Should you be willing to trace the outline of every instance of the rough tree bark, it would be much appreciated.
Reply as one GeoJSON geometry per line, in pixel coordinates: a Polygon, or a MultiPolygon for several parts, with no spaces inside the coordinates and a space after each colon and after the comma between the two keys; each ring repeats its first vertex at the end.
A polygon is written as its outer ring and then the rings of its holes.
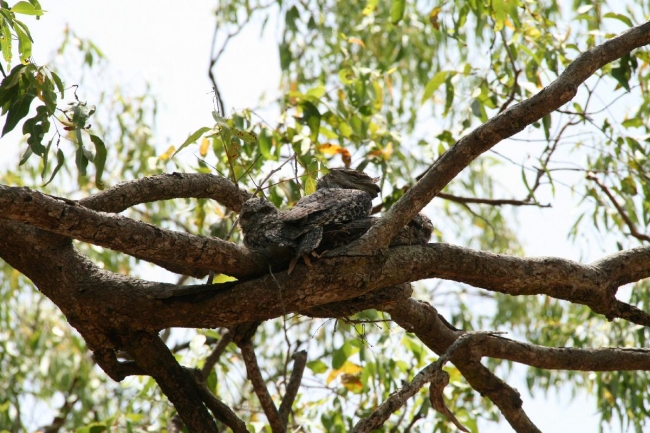
{"type": "MultiPolygon", "coordinates": [[[[216,432],[215,417],[237,431],[246,431],[241,420],[202,385],[199,373],[180,366],[156,333],[168,327],[228,328],[245,352],[250,375],[260,380],[249,336],[237,334],[243,327],[294,312],[316,317],[341,317],[370,307],[388,312],[397,324],[418,336],[429,348],[456,365],[474,389],[494,401],[516,432],[538,432],[523,410],[520,395],[480,363],[482,357],[498,358],[546,369],[574,369],[594,371],[650,369],[650,351],[645,349],[574,349],[541,347],[487,334],[478,336],[454,329],[429,304],[412,299],[408,283],[425,278],[440,278],[463,282],[483,289],[517,296],[541,294],[585,305],[610,320],[618,318],[649,326],[650,315],[615,298],[618,287],[650,276],[650,246],[623,251],[587,265],[557,258],[518,258],[443,244],[395,247],[383,251],[393,235],[481,153],[569,101],[575,96],[578,86],[602,66],[650,42],[650,22],[634,28],[579,56],[556,81],[528,100],[506,110],[462,139],[429,168],[426,174],[362,238],[315,261],[312,268],[299,265],[290,277],[283,272],[270,276],[260,259],[244,248],[223,240],[169,231],[116,214],[139,203],[182,197],[209,197],[236,211],[249,195],[221,177],[198,174],[172,174],[130,181],[78,202],[46,195],[26,188],[0,186],[0,257],[32,280],[41,292],[55,303],[84,338],[98,363],[115,381],[135,373],[153,376],[192,432],[216,432]],[[132,255],[181,274],[202,276],[211,271],[237,276],[238,282],[208,286],[183,286],[146,281],[104,271],[74,249],[72,238],[132,255]],[[128,352],[134,361],[117,361],[117,350],[128,352]]],[[[263,384],[255,386],[276,431],[285,431],[289,412],[305,365],[306,354],[295,353],[295,369],[287,395],[278,410],[264,393],[263,384]]],[[[405,401],[396,398],[379,407],[371,417],[360,421],[356,431],[367,430],[400,406],[405,401]]],[[[433,366],[404,388],[404,396],[431,380],[442,383],[433,372],[442,365],[433,366]]]]}

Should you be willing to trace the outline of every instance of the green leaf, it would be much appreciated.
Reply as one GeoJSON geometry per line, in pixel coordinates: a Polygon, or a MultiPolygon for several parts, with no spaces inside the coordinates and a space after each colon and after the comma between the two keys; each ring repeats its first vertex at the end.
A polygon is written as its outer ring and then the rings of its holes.
{"type": "Polygon", "coordinates": [[[51,72],[52,77],[58,90],[60,93],[60,98],[64,98],[64,86],[62,81],[59,76],[55,73],[51,72]]]}
{"type": "Polygon", "coordinates": [[[42,141],[45,135],[49,131],[50,125],[49,118],[47,110],[45,106],[42,105],[37,107],[35,116],[25,121],[22,128],[23,134],[27,135],[27,142],[34,153],[42,157],[46,149],[42,144],[42,141]]]}
{"type": "Polygon", "coordinates": [[[33,153],[31,147],[27,147],[26,151],[24,153],[19,162],[19,166],[22,166],[29,158],[33,153]]]}
{"type": "Polygon", "coordinates": [[[79,145],[75,154],[75,164],[78,169],[81,176],[87,176],[87,166],[89,162],[89,158],[87,156],[87,152],[83,145],[79,145]]]}
{"type": "Polygon", "coordinates": [[[543,116],[542,121],[543,127],[546,139],[549,140],[550,134],[551,120],[551,116],[550,114],[543,116]]]}
{"type": "Polygon", "coordinates": [[[310,176],[308,176],[305,181],[304,184],[305,191],[305,195],[309,195],[316,191],[316,181],[310,176]]]}
{"type": "Polygon", "coordinates": [[[633,27],[633,24],[629,17],[624,15],[615,13],[614,12],[611,12],[604,14],[603,17],[616,19],[624,23],[630,27],[633,27]]]}
{"type": "Polygon", "coordinates": [[[300,21],[300,14],[296,6],[294,5],[286,12],[285,19],[285,24],[289,30],[293,32],[297,32],[298,28],[296,25],[296,21],[300,21]]]}
{"type": "Polygon", "coordinates": [[[95,154],[94,163],[96,168],[95,183],[99,190],[104,190],[104,184],[101,179],[104,169],[107,156],[107,152],[106,147],[103,141],[96,135],[90,134],[91,141],[95,146],[95,154]]]}
{"type": "Polygon", "coordinates": [[[35,8],[34,6],[28,2],[24,1],[20,1],[14,5],[10,10],[15,13],[22,14],[26,15],[39,16],[43,15],[43,10],[35,8]]]}
{"type": "Polygon", "coordinates": [[[275,160],[274,154],[272,156],[271,150],[273,143],[273,135],[271,131],[267,128],[263,128],[260,133],[258,140],[259,148],[260,152],[265,160],[275,160]]]}
{"type": "Polygon", "coordinates": [[[289,67],[293,59],[291,50],[288,44],[284,42],[279,45],[279,53],[281,69],[284,71],[288,70],[289,67]]]}
{"type": "Polygon", "coordinates": [[[53,143],[54,139],[55,138],[51,138],[47,145],[46,149],[42,158],[43,160],[43,167],[41,173],[41,179],[44,179],[48,166],[49,152],[53,143]]]}
{"type": "Polygon", "coordinates": [[[54,177],[63,165],[65,160],[65,157],[63,153],[60,149],[58,149],[57,154],[57,164],[51,175],[49,179],[43,186],[47,185],[52,181],[54,177]]]}
{"type": "Polygon", "coordinates": [[[195,142],[205,133],[211,130],[212,130],[212,128],[206,127],[201,127],[189,136],[181,146],[172,154],[172,158],[179,152],[190,144],[194,143],[195,142]]]}
{"type": "Polygon", "coordinates": [[[308,101],[301,101],[299,105],[302,110],[302,117],[297,119],[300,123],[308,125],[310,129],[310,137],[313,142],[317,141],[318,136],[320,127],[321,117],[320,113],[315,105],[308,101]]]}
{"type": "Polygon", "coordinates": [[[7,117],[2,132],[2,137],[12,130],[13,130],[20,120],[24,118],[29,112],[30,106],[36,95],[35,89],[31,86],[26,89],[19,89],[25,91],[20,95],[18,95],[9,107],[7,117]]]}
{"type": "Polygon", "coordinates": [[[356,77],[354,73],[351,68],[343,68],[338,73],[340,81],[345,85],[349,85],[353,83],[356,77]]]}
{"type": "Polygon", "coordinates": [[[251,132],[240,130],[232,127],[231,131],[232,135],[236,136],[237,137],[243,141],[247,143],[256,143],[258,138],[257,135],[251,132]]]}
{"type": "Polygon", "coordinates": [[[393,0],[391,7],[391,22],[395,25],[399,23],[402,19],[404,15],[406,3],[405,0],[393,0]]]}
{"type": "Polygon", "coordinates": [[[368,1],[362,12],[363,15],[369,15],[377,8],[378,0],[368,0],[368,1]]]}
{"type": "Polygon", "coordinates": [[[638,118],[631,118],[622,122],[622,126],[627,127],[625,128],[634,127],[642,127],[644,124],[644,119],[638,118]]]}
{"type": "Polygon", "coordinates": [[[1,26],[2,32],[0,35],[0,42],[2,50],[3,57],[8,64],[11,63],[12,57],[12,35],[10,27],[4,22],[1,26]]]}
{"type": "Polygon", "coordinates": [[[314,360],[316,361],[311,361],[306,364],[307,368],[308,368],[315,374],[320,374],[325,372],[328,368],[326,364],[323,361],[319,360],[314,360]]]}
{"type": "Polygon", "coordinates": [[[19,52],[20,60],[25,64],[29,63],[29,59],[32,53],[32,41],[30,36],[26,27],[24,29],[22,23],[16,21],[15,24],[14,29],[18,38],[19,46],[19,52]]]}
{"type": "Polygon", "coordinates": [[[428,100],[439,87],[443,83],[447,80],[447,78],[453,77],[457,73],[454,71],[440,71],[434,75],[434,77],[430,79],[428,83],[426,84],[423,96],[421,102],[423,104],[428,100]]]}

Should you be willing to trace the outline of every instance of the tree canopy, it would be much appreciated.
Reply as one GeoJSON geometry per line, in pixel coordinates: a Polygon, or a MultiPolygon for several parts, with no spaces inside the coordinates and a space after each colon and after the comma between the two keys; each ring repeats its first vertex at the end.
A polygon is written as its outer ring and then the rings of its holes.
{"type": "Polygon", "coordinates": [[[214,91],[213,123],[197,128],[182,144],[161,142],[166,124],[156,124],[159,100],[151,87],[137,93],[121,84],[90,87],[107,61],[100,47],[67,27],[55,59],[33,58],[31,29],[48,16],[37,0],[0,3],[2,147],[21,150],[18,165],[4,164],[0,171],[0,431],[75,431],[268,431],[272,432],[471,431],[504,419],[515,432],[541,431],[526,411],[526,399],[512,384],[514,366],[525,366],[527,388],[544,393],[565,389],[593,395],[600,423],[643,432],[650,414],[650,351],[645,340],[650,324],[650,232],[650,51],[650,6],[647,2],[487,0],[417,2],[368,0],[364,2],[235,0],[216,2],[214,39],[206,73],[206,89],[214,91]],[[317,178],[341,165],[380,177],[381,194],[373,209],[378,221],[362,236],[288,272],[268,266],[260,255],[244,247],[236,219],[244,201],[262,194],[283,210],[315,191],[317,178]],[[231,110],[238,102],[223,99],[223,54],[243,30],[252,26],[277,42],[280,73],[279,97],[259,107],[231,110]],[[588,252],[589,262],[570,261],[559,246],[550,257],[527,257],[523,239],[532,222],[520,219],[520,209],[537,208],[543,217],[550,207],[560,207],[572,225],[567,237],[588,252]],[[420,212],[427,214],[436,228],[429,244],[390,246],[391,238],[420,212]],[[28,415],[44,404],[55,409],[53,419],[28,415]]]}

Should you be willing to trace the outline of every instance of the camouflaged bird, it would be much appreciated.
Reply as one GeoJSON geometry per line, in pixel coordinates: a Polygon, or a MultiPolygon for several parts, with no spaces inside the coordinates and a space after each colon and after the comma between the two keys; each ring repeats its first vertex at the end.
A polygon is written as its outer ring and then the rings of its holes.
{"type": "Polygon", "coordinates": [[[317,189],[314,193],[299,200],[294,207],[285,212],[281,212],[270,202],[263,198],[255,197],[245,202],[240,213],[240,225],[244,234],[244,243],[246,247],[262,254],[270,264],[279,264],[288,257],[293,258],[290,265],[290,272],[300,256],[309,264],[308,255],[318,247],[322,239],[323,229],[328,225],[344,223],[367,217],[371,211],[373,198],[378,196],[380,189],[376,183],[378,179],[372,178],[365,173],[349,169],[333,169],[317,182],[317,189]]]}
{"type": "MultiPolygon", "coordinates": [[[[281,212],[266,198],[255,197],[245,202],[241,210],[239,223],[244,233],[244,243],[246,247],[262,254],[271,266],[289,266],[288,274],[292,271],[298,259],[302,257],[309,266],[309,254],[319,253],[342,246],[358,238],[366,232],[378,219],[369,217],[372,207],[372,199],[378,196],[380,189],[376,184],[377,179],[355,170],[347,169],[333,169],[317,182],[317,189],[314,193],[299,200],[294,207],[285,212],[281,212]]],[[[390,246],[425,244],[429,241],[433,228],[430,220],[424,214],[418,214],[392,238],[390,246]]]]}

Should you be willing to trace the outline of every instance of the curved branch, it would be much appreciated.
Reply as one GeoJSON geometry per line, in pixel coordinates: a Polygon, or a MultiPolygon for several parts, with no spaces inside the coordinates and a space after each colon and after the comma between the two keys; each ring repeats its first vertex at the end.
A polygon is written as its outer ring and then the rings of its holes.
{"type": "Polygon", "coordinates": [[[116,250],[158,264],[163,267],[188,274],[201,276],[212,270],[218,273],[225,273],[237,277],[241,277],[263,272],[265,267],[257,256],[248,250],[217,238],[199,236],[175,231],[165,230],[155,226],[118,215],[97,212],[71,202],[54,198],[25,188],[0,185],[0,217],[29,224],[58,234],[116,250]]]}
{"type": "Polygon", "coordinates": [[[207,198],[212,199],[235,211],[239,211],[243,202],[249,198],[250,194],[239,188],[227,179],[210,174],[200,173],[181,173],[176,172],[169,174],[164,174],[123,182],[102,192],[77,201],[80,205],[96,211],[118,213],[138,204],[180,198],[207,198]]]}
{"type": "MultiPolygon", "coordinates": [[[[75,252],[70,242],[57,236],[53,241],[56,249],[50,248],[42,232],[18,224],[0,220],[0,256],[27,276],[70,317],[97,315],[94,319],[115,326],[155,330],[179,326],[186,327],[211,328],[278,317],[288,313],[308,310],[318,313],[312,308],[356,298],[379,289],[428,278],[444,278],[515,296],[544,294],[588,306],[594,311],[612,319],[623,312],[635,323],[650,325],[650,315],[618,302],[614,296],[618,285],[650,276],[650,246],[617,253],[591,265],[585,265],[558,258],[520,258],[483,252],[446,244],[416,245],[390,248],[384,255],[322,258],[312,263],[312,267],[297,266],[291,276],[283,272],[246,281],[206,286],[178,286],[171,284],[149,282],[103,271],[75,252]],[[279,294],[278,286],[292,288],[279,294]]],[[[87,208],[67,206],[69,212],[81,210],[92,213],[87,208]]],[[[0,193],[0,215],[4,212],[0,193]]]]}
{"type": "Polygon", "coordinates": [[[577,57],[558,78],[531,98],[515,105],[494,117],[460,140],[439,158],[419,181],[411,188],[388,210],[379,223],[374,226],[360,239],[340,253],[352,255],[368,255],[379,249],[386,247],[393,235],[411,219],[428,203],[454,178],[478,156],[491,148],[500,141],[521,131],[528,125],[559,108],[574,97],[579,86],[597,70],[607,64],[621,57],[632,50],[650,43],[650,21],[630,29],[577,57]]]}
{"type": "MultiPolygon", "coordinates": [[[[452,361],[471,386],[482,395],[488,397],[500,410],[515,431],[522,432],[541,433],[528,417],[522,407],[523,403],[517,390],[513,388],[496,376],[478,361],[469,358],[455,357],[452,361]]],[[[409,332],[414,332],[425,345],[438,354],[444,354],[462,334],[462,332],[454,330],[437,312],[432,306],[424,302],[409,299],[386,311],[390,313],[393,320],[409,332]]]]}

